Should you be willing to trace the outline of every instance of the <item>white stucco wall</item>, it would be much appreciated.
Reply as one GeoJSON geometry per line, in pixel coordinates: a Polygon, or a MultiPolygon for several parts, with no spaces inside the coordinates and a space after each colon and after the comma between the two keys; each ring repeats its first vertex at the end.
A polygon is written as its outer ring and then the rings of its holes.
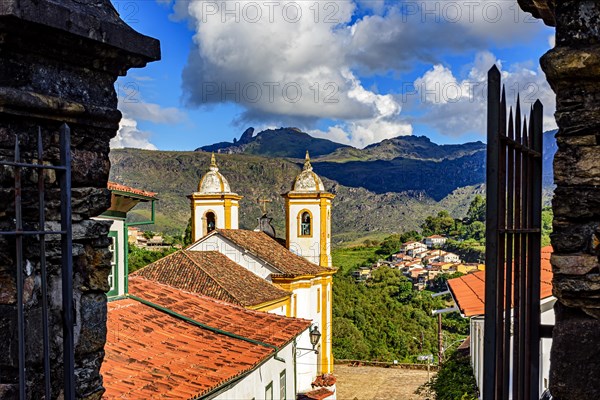
{"type": "MultiPolygon", "coordinates": [[[[290,201],[289,222],[288,220],[289,232],[289,238],[290,242],[289,247],[291,251],[301,256],[318,265],[320,253],[320,236],[321,232],[320,227],[321,223],[320,208],[319,200],[315,200],[315,204],[300,204],[290,201]],[[298,217],[303,210],[308,210],[312,215],[311,227],[312,231],[310,237],[299,236],[299,232],[298,217]]],[[[306,202],[306,200],[301,201],[306,202]]]]}
{"type": "Polygon", "coordinates": [[[239,202],[234,200],[232,200],[231,205],[232,203],[231,210],[231,225],[230,229],[238,229],[239,227],[239,202]]]}
{"type": "Polygon", "coordinates": [[[204,223],[203,218],[206,212],[210,211],[214,213],[216,217],[216,227],[220,229],[225,229],[225,223],[224,206],[220,205],[214,205],[215,201],[211,200],[212,205],[204,205],[202,201],[196,200],[194,205],[195,209],[195,237],[198,238],[204,236],[204,223]]]}
{"type": "Polygon", "coordinates": [[[248,400],[252,399],[259,400],[264,400],[266,387],[272,382],[273,392],[273,399],[280,400],[280,375],[282,371],[286,370],[286,399],[292,400],[296,398],[296,391],[294,385],[294,343],[292,341],[278,352],[277,356],[285,360],[285,363],[278,360],[272,357],[242,379],[234,384],[230,387],[214,396],[210,396],[207,398],[218,400],[228,400],[241,399],[248,400]]]}
{"type": "MultiPolygon", "coordinates": [[[[471,361],[477,383],[481,394],[483,386],[484,343],[484,316],[472,317],[470,322],[471,344],[471,361]]],[[[540,395],[548,386],[549,381],[550,359],[550,352],[552,343],[552,339],[542,339],[540,349],[540,395]]],[[[542,300],[540,306],[541,316],[541,324],[553,325],[555,321],[555,316],[553,307],[556,300],[553,296],[542,300]]],[[[512,358],[512,339],[510,353],[512,358]]],[[[512,388],[512,380],[510,380],[510,387],[512,388]]],[[[512,399],[512,394],[508,397],[512,399]]],[[[512,393],[512,389],[510,389],[510,393],[512,393]]]]}
{"type": "MultiPolygon", "coordinates": [[[[293,290],[291,308],[292,316],[313,321],[323,335],[319,346],[316,350],[325,351],[331,356],[331,315],[329,314],[325,323],[327,329],[323,326],[322,313],[331,307],[332,292],[331,283],[326,286],[327,295],[324,303],[322,297],[322,286],[319,279],[313,286],[313,280],[307,279],[294,282],[300,286],[305,286],[293,290]],[[320,308],[317,310],[317,298],[321,299],[320,308]],[[320,296],[316,297],[319,291],[320,296]]],[[[199,241],[190,247],[190,251],[219,251],[235,262],[267,281],[272,282],[271,274],[279,272],[262,260],[244,251],[245,250],[217,234],[215,234],[199,241]]],[[[298,363],[299,391],[308,390],[317,373],[317,362],[320,362],[320,357],[312,353],[302,356],[303,361],[298,363]],[[300,386],[305,384],[308,386],[300,386]]],[[[308,332],[298,340],[300,340],[298,346],[305,348],[312,348],[308,332]]],[[[285,307],[280,307],[269,312],[285,316],[285,307]]]]}

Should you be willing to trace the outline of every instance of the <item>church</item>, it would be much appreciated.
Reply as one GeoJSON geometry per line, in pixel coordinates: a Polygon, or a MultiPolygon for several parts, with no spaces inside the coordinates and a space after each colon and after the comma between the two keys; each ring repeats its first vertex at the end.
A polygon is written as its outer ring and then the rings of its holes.
{"type": "MultiPolygon", "coordinates": [[[[134,329],[125,348],[119,337],[107,340],[107,359],[102,369],[115,393],[132,382],[151,380],[144,367],[145,354],[140,361],[137,353],[144,340],[139,332],[156,332],[160,328],[164,337],[171,337],[169,325],[151,326],[138,317],[142,313],[159,313],[161,318],[188,318],[199,328],[230,335],[230,339],[258,341],[264,346],[272,346],[282,334],[275,354],[265,354],[263,361],[252,361],[257,365],[264,365],[256,378],[250,374],[237,384],[228,384],[228,390],[206,388],[207,393],[218,393],[225,398],[231,395],[262,398],[260,386],[264,385],[264,393],[280,392],[282,398],[296,397],[303,398],[335,399],[335,382],[331,341],[333,268],[330,254],[331,232],[331,208],[334,195],[326,191],[320,178],[313,170],[307,153],[303,169],[293,182],[291,190],[283,195],[286,209],[286,239],[277,238],[265,211],[255,230],[240,230],[238,220],[241,196],[233,192],[227,180],[219,171],[214,153],[209,168],[200,180],[197,191],[188,196],[191,206],[192,244],[129,275],[126,279],[130,291],[117,293],[109,305],[109,324],[120,332],[126,324],[128,330],[134,329]],[[121,371],[116,361],[126,354],[130,361],[129,372],[121,371]],[[259,329],[254,321],[263,321],[259,315],[270,316],[269,325],[259,329]],[[288,367],[281,371],[280,362],[285,362],[288,367]],[[251,391],[255,386],[259,397],[251,391]]],[[[223,358],[232,351],[227,369],[239,366],[233,360],[237,357],[233,348],[225,344],[221,350],[223,358]]],[[[173,346],[161,344],[174,351],[184,351],[179,345],[173,346]]],[[[134,385],[126,388],[133,393],[139,389],[134,385]]],[[[122,268],[115,276],[128,274],[122,268]]],[[[173,389],[185,387],[182,383],[174,385],[173,389]]],[[[192,342],[188,351],[194,352],[192,342]]],[[[197,347],[204,339],[198,339],[197,347]]],[[[204,357],[202,350],[197,356],[204,357]]]]}
{"type": "Polygon", "coordinates": [[[197,191],[189,196],[191,206],[193,243],[185,252],[217,252],[277,288],[285,290],[290,295],[250,306],[252,309],[312,320],[323,336],[319,352],[319,373],[330,373],[334,370],[331,346],[332,294],[332,277],[336,270],[332,267],[331,254],[331,208],[334,195],[325,190],[322,179],[313,171],[307,151],[303,169],[293,182],[292,190],[284,194],[286,217],[286,235],[284,243],[273,236],[274,232],[265,213],[259,221],[259,226],[254,231],[238,229],[239,202],[242,197],[232,191],[227,180],[219,171],[214,154],[212,155],[209,170],[200,180],[197,191]]]}

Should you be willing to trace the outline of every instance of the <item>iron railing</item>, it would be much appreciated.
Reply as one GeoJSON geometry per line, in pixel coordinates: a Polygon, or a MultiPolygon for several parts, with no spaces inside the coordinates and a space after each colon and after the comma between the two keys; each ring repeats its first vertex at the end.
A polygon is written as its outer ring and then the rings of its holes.
{"type": "Polygon", "coordinates": [[[539,398],[540,342],[540,275],[541,239],[543,106],[538,99],[529,110],[529,121],[521,116],[521,104],[518,96],[514,114],[511,106],[507,116],[506,97],[499,70],[495,66],[488,73],[487,156],[486,265],[483,398],[487,400],[511,399],[516,400],[530,400],[539,398]]]}
{"type": "Polygon", "coordinates": [[[19,399],[28,399],[26,388],[27,377],[26,356],[26,347],[27,333],[25,327],[25,316],[23,298],[24,272],[24,238],[37,236],[39,244],[39,253],[41,292],[44,387],[45,399],[52,399],[51,376],[52,376],[48,295],[48,275],[46,259],[46,235],[61,235],[62,310],[64,387],[64,399],[75,399],[74,358],[74,341],[73,332],[74,318],[72,248],[71,189],[71,169],[70,128],[64,123],[60,128],[60,165],[49,165],[44,163],[44,151],[41,131],[38,127],[37,148],[37,162],[24,162],[21,158],[21,148],[18,136],[15,137],[14,161],[0,160],[0,165],[14,169],[14,230],[0,231],[0,236],[13,236],[15,240],[15,259],[17,322],[18,360],[18,379],[19,399]],[[39,217],[37,229],[29,230],[24,228],[23,203],[23,185],[22,181],[24,169],[32,169],[37,172],[38,210],[39,217]],[[60,184],[61,231],[46,230],[45,171],[54,170],[60,184]]]}

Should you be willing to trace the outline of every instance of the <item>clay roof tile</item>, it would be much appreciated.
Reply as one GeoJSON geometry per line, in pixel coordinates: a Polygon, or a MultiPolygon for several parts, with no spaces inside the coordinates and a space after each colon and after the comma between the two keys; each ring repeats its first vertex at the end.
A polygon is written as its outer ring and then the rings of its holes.
{"type": "MultiPolygon", "coordinates": [[[[463,315],[467,317],[485,314],[485,271],[479,271],[461,277],[448,280],[448,286],[457,305],[463,315]]],[[[552,296],[552,268],[550,262],[550,257],[552,250],[552,246],[545,246],[541,252],[541,265],[540,278],[541,282],[540,291],[540,298],[543,299],[552,296]]]]}

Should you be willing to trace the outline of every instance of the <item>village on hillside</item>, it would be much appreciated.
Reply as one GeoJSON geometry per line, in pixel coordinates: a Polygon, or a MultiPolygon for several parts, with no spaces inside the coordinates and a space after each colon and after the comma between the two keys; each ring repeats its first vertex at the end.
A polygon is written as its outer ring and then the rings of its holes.
{"type": "Polygon", "coordinates": [[[453,274],[457,272],[464,274],[484,270],[486,264],[476,263],[468,263],[462,262],[459,255],[442,249],[447,240],[446,236],[438,235],[432,235],[423,239],[422,242],[410,241],[403,243],[398,252],[390,256],[388,260],[379,260],[371,266],[362,266],[352,273],[357,282],[364,282],[372,277],[372,272],[382,266],[400,270],[404,276],[410,279],[416,290],[423,290],[429,287],[439,274],[453,274]]]}

